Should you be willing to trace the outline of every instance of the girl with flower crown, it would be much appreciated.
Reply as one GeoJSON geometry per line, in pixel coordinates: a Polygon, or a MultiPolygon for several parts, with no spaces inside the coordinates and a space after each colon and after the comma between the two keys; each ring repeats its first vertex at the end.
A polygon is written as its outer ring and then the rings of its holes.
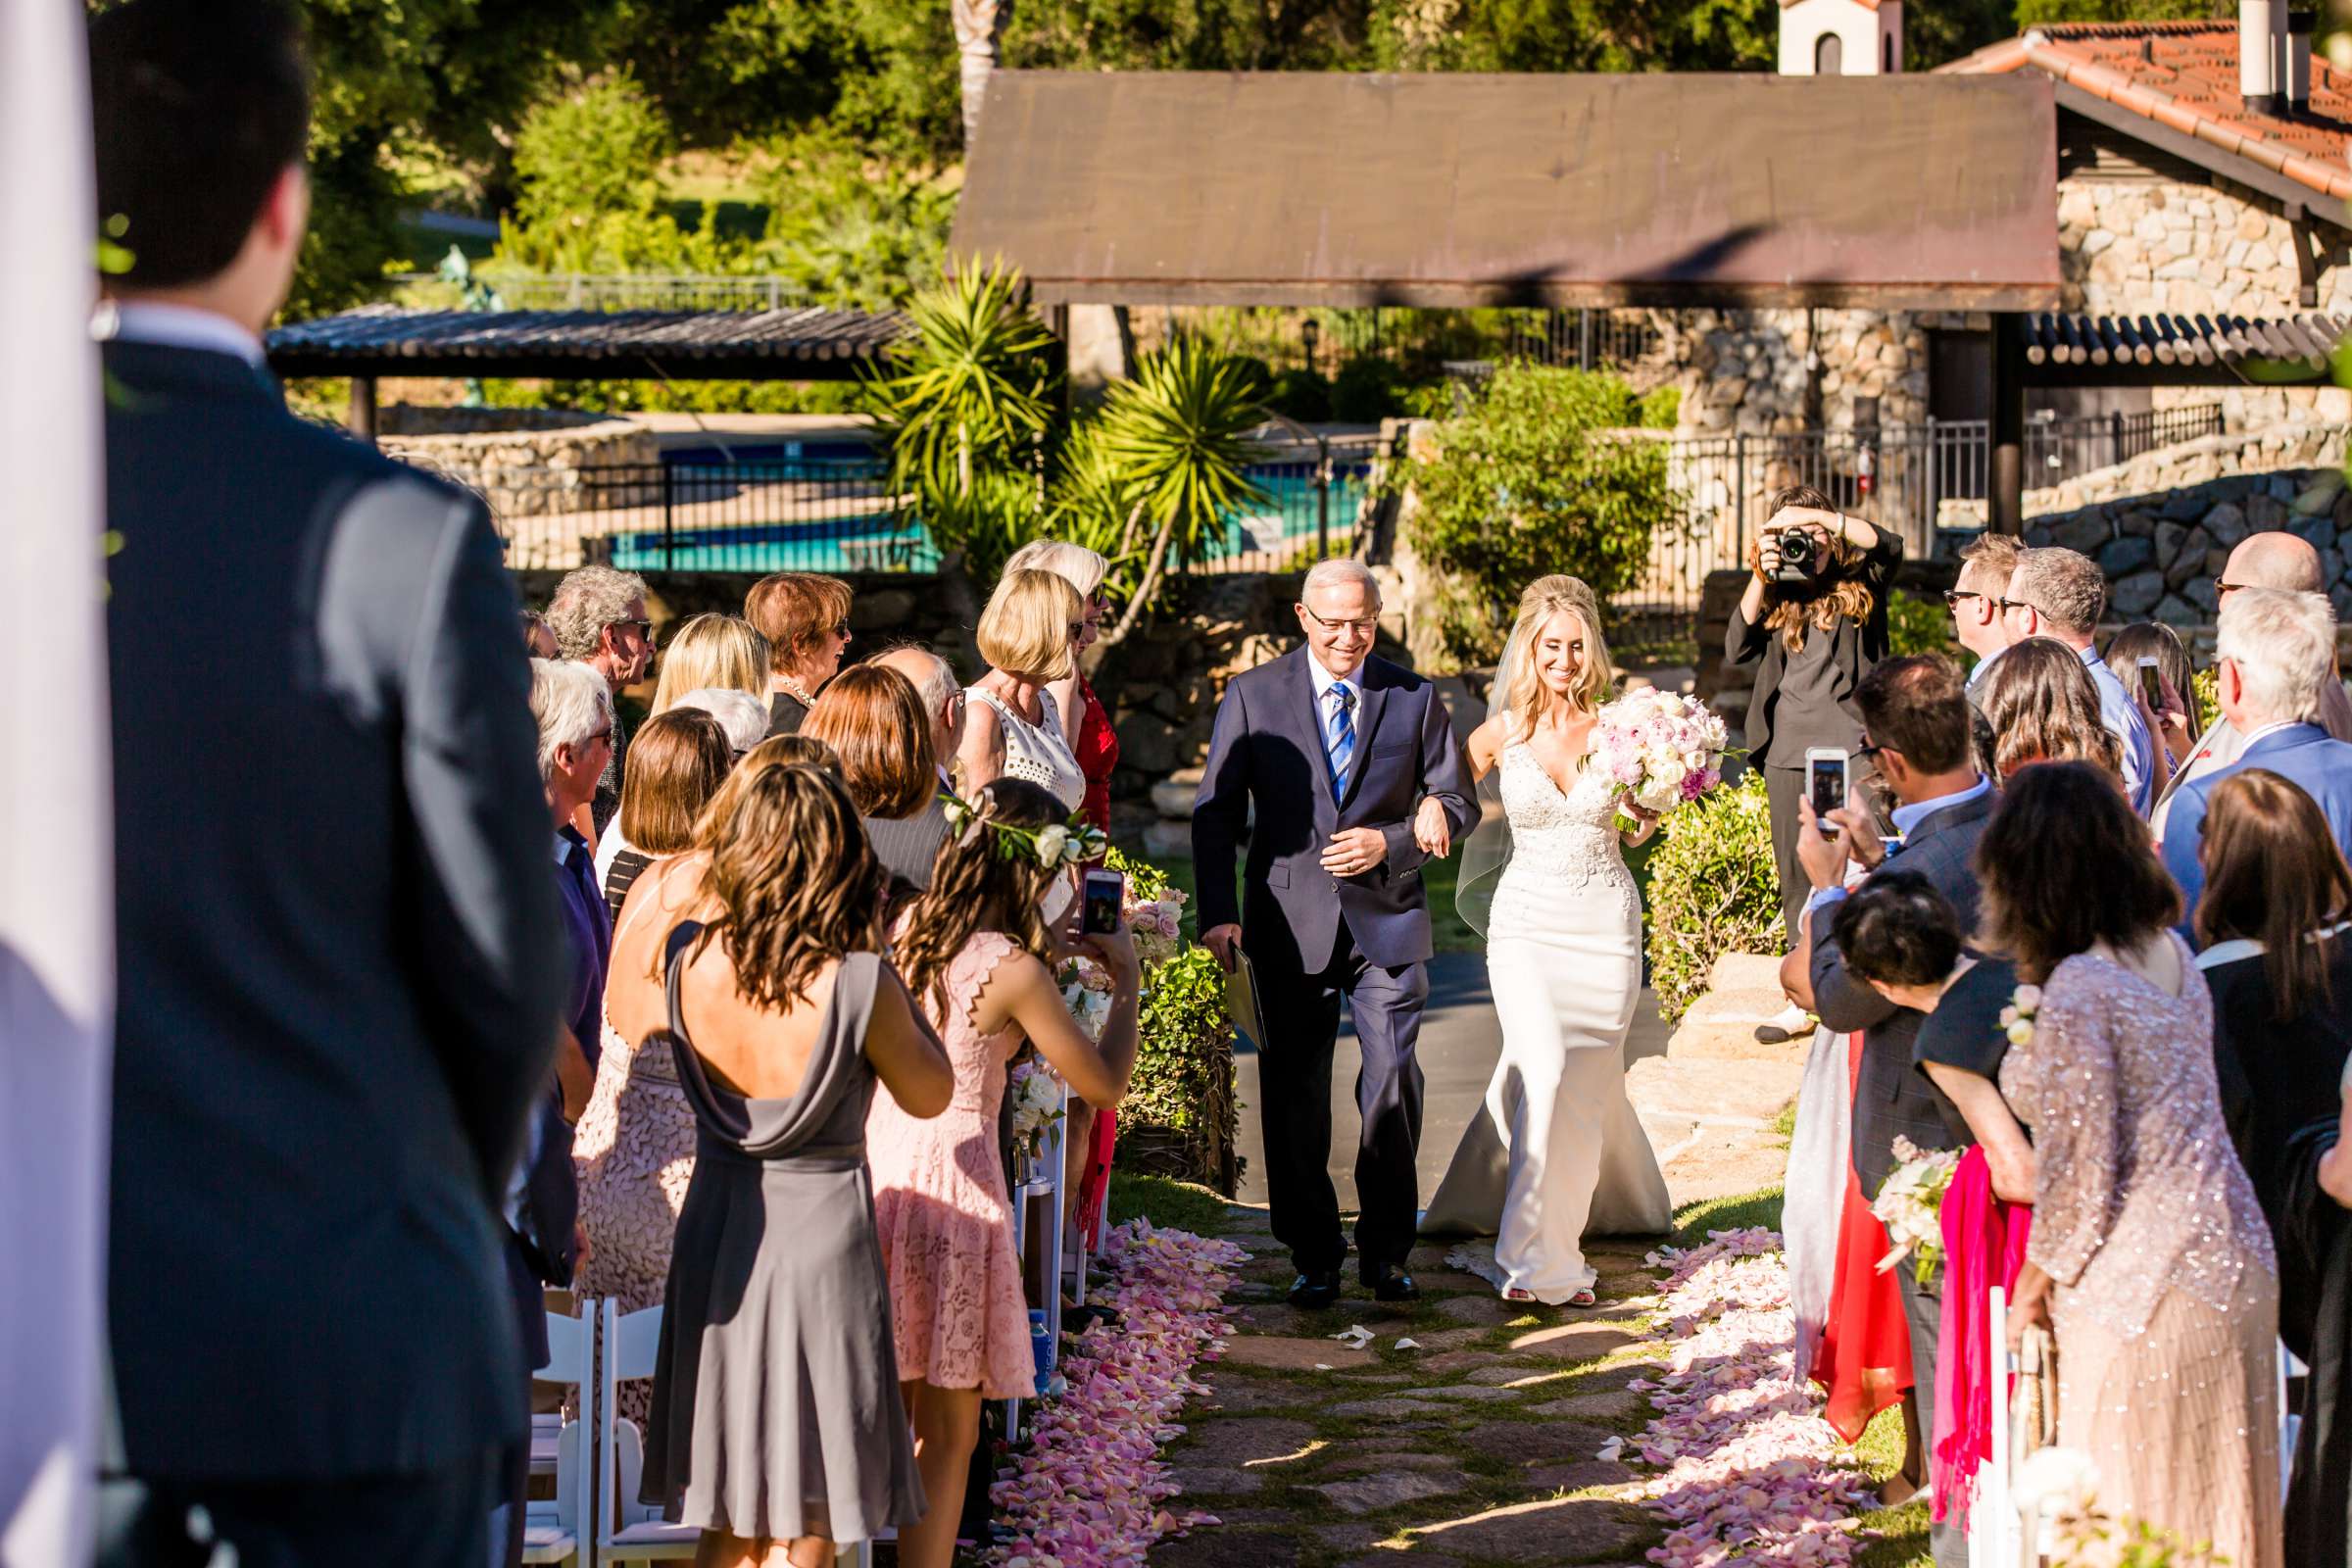
{"type": "Polygon", "coordinates": [[[920,1525],[901,1531],[897,1550],[906,1568],[948,1568],[983,1399],[1028,1396],[1036,1374],[1010,1203],[996,1139],[1008,1063],[1025,1042],[1032,1044],[1079,1097],[1114,1105],[1126,1091],[1138,1048],[1139,963],[1126,930],[1082,938],[1074,953],[1057,945],[1041,912],[1048,891],[1102,852],[1100,833],[1067,821],[1064,804],[1035,784],[1002,777],[952,808],[950,836],[940,849],[928,890],[907,908],[893,950],[902,974],[948,1048],[956,1080],[950,1109],[929,1121],[910,1117],[886,1096],[876,1096],[866,1128],[878,1229],[890,1283],[896,1352],[928,1505],[920,1525]],[[1111,1009],[1098,1046],[1073,1020],[1053,968],[1073,955],[1090,957],[1112,976],[1111,1009]]]}

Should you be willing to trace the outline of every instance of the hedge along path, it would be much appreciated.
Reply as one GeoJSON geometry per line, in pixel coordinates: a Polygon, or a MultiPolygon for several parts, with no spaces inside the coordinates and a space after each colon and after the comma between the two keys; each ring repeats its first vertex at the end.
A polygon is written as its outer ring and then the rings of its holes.
{"type": "Polygon", "coordinates": [[[1418,1246],[1409,1264],[1424,1294],[1418,1303],[1378,1304],[1355,1288],[1330,1311],[1298,1311],[1283,1299],[1294,1273],[1260,1207],[1228,1206],[1225,1235],[1252,1253],[1232,1292],[1237,1331],[1221,1359],[1195,1372],[1211,1390],[1184,1407],[1185,1434],[1164,1453],[1186,1507],[1213,1512],[1223,1523],[1157,1543],[1149,1557],[1154,1568],[1380,1568],[1404,1560],[1425,1564],[1639,1564],[1666,1531],[1635,1498],[1643,1471],[1596,1455],[1615,1439],[1632,1440],[1652,1412],[1628,1383],[1658,1374],[1667,1362],[1666,1336],[1654,1325],[1656,1275],[1642,1260],[1654,1243],[1620,1239],[1590,1245],[1603,1305],[1587,1312],[1502,1303],[1485,1280],[1446,1265],[1447,1243],[1418,1246]],[[1372,1335],[1360,1348],[1330,1337],[1359,1325],[1372,1335]]]}

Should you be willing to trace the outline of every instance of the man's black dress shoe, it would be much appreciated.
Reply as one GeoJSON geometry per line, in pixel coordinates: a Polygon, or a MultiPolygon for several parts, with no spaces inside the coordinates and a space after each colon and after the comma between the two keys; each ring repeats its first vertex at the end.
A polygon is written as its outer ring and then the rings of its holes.
{"type": "Polygon", "coordinates": [[[1411,1276],[1400,1266],[1394,1264],[1382,1264],[1365,1271],[1365,1282],[1376,1299],[1383,1301],[1401,1301],[1418,1299],[1420,1293],[1411,1276]]]}
{"type": "Polygon", "coordinates": [[[1331,1307],[1341,1296],[1342,1282],[1340,1272],[1335,1270],[1306,1270],[1298,1276],[1288,1296],[1291,1304],[1303,1308],[1316,1309],[1331,1307]]]}

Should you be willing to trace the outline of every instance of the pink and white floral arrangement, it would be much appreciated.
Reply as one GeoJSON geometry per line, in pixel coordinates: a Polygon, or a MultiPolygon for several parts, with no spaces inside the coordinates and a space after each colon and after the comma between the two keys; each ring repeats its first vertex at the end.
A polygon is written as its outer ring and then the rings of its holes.
{"type": "MultiPolygon", "coordinates": [[[[1645,688],[1630,692],[1600,709],[1586,766],[1598,769],[1612,783],[1614,797],[1654,816],[1697,800],[1719,784],[1728,732],[1724,720],[1704,705],[1676,693],[1645,688]]],[[[1621,825],[1633,828],[1632,819],[1621,816],[1621,825]]]]}

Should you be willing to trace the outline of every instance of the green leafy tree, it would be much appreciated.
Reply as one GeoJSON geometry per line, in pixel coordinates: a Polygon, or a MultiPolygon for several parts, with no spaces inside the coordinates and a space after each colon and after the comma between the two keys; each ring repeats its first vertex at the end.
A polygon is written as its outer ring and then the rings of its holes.
{"type": "Polygon", "coordinates": [[[2014,20],[2018,30],[2048,23],[2082,22],[2122,23],[2172,20],[2197,20],[2233,17],[2237,10],[2233,0],[2016,0],[2014,20]]]}
{"type": "Polygon", "coordinates": [[[1618,433],[1639,418],[1639,404],[1623,381],[1605,373],[1509,364],[1497,370],[1463,416],[1439,421],[1424,452],[1402,465],[1391,483],[1409,487],[1416,502],[1407,526],[1415,552],[1457,587],[1445,629],[1449,648],[1459,656],[1486,659],[1497,652],[1518,595],[1528,581],[1560,571],[1584,578],[1604,605],[1632,583],[1647,559],[1653,534],[1679,522],[1664,444],[1618,433]]]}
{"type": "Polygon", "coordinates": [[[983,268],[975,264],[962,269],[947,285],[916,295],[906,311],[909,331],[886,353],[888,369],[867,382],[865,402],[880,429],[894,486],[925,500],[966,497],[982,472],[1017,469],[1032,462],[1054,416],[1052,336],[1028,308],[1019,273],[1000,263],[983,268]]]}
{"type": "Polygon", "coordinates": [[[676,138],[665,117],[626,70],[589,79],[558,97],[534,105],[514,135],[514,172],[520,191],[515,213],[522,224],[592,221],[607,216],[647,219],[657,212],[662,195],[660,167],[676,149],[676,138]]]}

